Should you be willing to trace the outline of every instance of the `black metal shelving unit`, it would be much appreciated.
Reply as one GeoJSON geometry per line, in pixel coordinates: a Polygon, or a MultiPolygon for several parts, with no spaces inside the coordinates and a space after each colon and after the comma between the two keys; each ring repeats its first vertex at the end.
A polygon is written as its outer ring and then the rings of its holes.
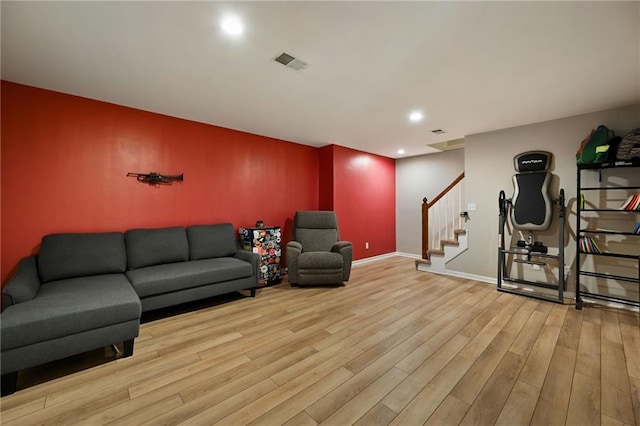
{"type": "MultiPolygon", "coordinates": [[[[588,234],[599,235],[608,235],[627,236],[633,238],[638,237],[636,247],[640,247],[640,235],[631,232],[623,231],[584,228],[578,230],[576,241],[577,246],[576,273],[576,309],[582,309],[584,303],[583,297],[640,307],[640,295],[639,300],[633,300],[621,297],[600,294],[581,290],[580,277],[592,277],[598,279],[619,281],[627,283],[637,284],[640,293],[640,248],[636,254],[608,252],[586,252],[582,250],[581,239],[588,234]],[[636,261],[636,267],[637,277],[625,276],[593,271],[581,271],[582,256],[594,256],[605,257],[636,261]]],[[[615,169],[630,168],[640,168],[640,159],[631,161],[621,161],[613,163],[577,165],[577,192],[578,196],[577,211],[577,223],[580,227],[582,213],[593,212],[599,215],[629,215],[629,226],[633,227],[640,219],[640,210],[622,210],[607,208],[584,208],[585,193],[592,191],[636,191],[640,192],[640,186],[593,186],[582,187],[582,172],[588,170],[598,172],[598,181],[602,182],[602,173],[615,173],[615,169]]],[[[640,185],[640,173],[636,179],[640,185]]]]}

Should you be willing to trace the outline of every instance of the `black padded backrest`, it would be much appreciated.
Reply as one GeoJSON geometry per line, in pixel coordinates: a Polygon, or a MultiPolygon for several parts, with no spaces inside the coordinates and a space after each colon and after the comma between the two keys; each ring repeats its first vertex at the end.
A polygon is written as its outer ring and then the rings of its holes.
{"type": "Polygon", "coordinates": [[[528,151],[514,156],[514,169],[518,172],[544,172],[549,171],[551,165],[552,153],[545,151],[528,151]]]}
{"type": "Polygon", "coordinates": [[[551,179],[551,174],[547,172],[538,172],[534,173],[525,173],[513,175],[514,193],[512,200],[513,207],[511,210],[511,221],[515,229],[528,230],[544,230],[548,229],[551,223],[552,213],[552,201],[549,195],[549,186],[551,179]]]}
{"type": "Polygon", "coordinates": [[[551,167],[552,153],[545,151],[528,151],[514,156],[514,169],[520,173],[513,176],[514,194],[512,198],[511,221],[514,228],[524,230],[545,230],[549,228],[552,216],[552,200],[549,194],[549,185],[552,177],[549,171],[551,167]]]}
{"type": "Polygon", "coordinates": [[[303,251],[330,251],[333,245],[339,239],[337,218],[334,211],[298,211],[295,216],[294,223],[295,232],[294,239],[302,244],[303,251]]]}

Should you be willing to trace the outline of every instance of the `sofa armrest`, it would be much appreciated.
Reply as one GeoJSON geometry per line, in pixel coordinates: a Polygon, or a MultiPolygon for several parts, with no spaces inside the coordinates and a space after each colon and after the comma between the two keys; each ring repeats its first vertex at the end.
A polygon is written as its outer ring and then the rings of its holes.
{"type": "Polygon", "coordinates": [[[253,274],[256,280],[256,287],[260,286],[259,285],[260,273],[260,256],[257,254],[249,251],[243,250],[239,250],[235,253],[234,258],[248,262],[252,265],[253,274]]]}
{"type": "Polygon", "coordinates": [[[40,283],[35,256],[31,256],[22,259],[19,263],[15,274],[6,284],[2,291],[2,307],[5,309],[13,305],[26,302],[35,298],[40,287],[40,283]]]}
{"type": "Polygon", "coordinates": [[[303,252],[302,244],[297,241],[289,241],[287,245],[286,254],[288,273],[288,279],[291,284],[298,284],[298,271],[297,262],[299,255],[303,252]]]}
{"type": "Polygon", "coordinates": [[[352,243],[348,241],[337,241],[332,247],[331,251],[339,253],[342,255],[344,263],[343,270],[343,281],[348,281],[350,275],[352,260],[352,252],[353,250],[352,243]]]}

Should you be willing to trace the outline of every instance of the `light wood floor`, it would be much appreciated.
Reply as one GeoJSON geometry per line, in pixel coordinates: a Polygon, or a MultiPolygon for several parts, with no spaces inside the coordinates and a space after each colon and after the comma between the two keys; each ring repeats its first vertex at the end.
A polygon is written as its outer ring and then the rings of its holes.
{"type": "Polygon", "coordinates": [[[140,424],[317,425],[421,425],[492,424],[515,425],[640,425],[640,322],[638,314],[593,306],[582,310],[497,292],[495,286],[462,279],[444,277],[415,271],[413,260],[397,257],[355,267],[350,282],[343,288],[292,288],[285,283],[260,290],[257,298],[236,298],[224,303],[143,323],[133,357],[104,363],[110,349],[98,351],[99,364],[31,386],[57,370],[72,369],[73,365],[92,362],[89,355],[51,364],[20,376],[19,387],[29,386],[1,400],[2,425],[57,424],[140,424]]]}

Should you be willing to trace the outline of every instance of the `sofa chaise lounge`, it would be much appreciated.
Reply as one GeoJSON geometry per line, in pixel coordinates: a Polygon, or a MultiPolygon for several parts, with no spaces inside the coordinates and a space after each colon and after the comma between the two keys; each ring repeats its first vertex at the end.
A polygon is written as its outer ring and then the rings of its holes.
{"type": "Polygon", "coordinates": [[[134,229],[126,232],[54,234],[43,237],[39,255],[21,259],[15,274],[3,289],[3,311],[0,317],[2,395],[13,393],[16,388],[18,370],[30,367],[124,341],[124,356],[133,355],[134,339],[138,335],[141,313],[147,311],[240,290],[250,290],[254,297],[259,275],[259,256],[253,253],[241,250],[235,238],[235,231],[232,223],[151,229],[134,229]]]}

